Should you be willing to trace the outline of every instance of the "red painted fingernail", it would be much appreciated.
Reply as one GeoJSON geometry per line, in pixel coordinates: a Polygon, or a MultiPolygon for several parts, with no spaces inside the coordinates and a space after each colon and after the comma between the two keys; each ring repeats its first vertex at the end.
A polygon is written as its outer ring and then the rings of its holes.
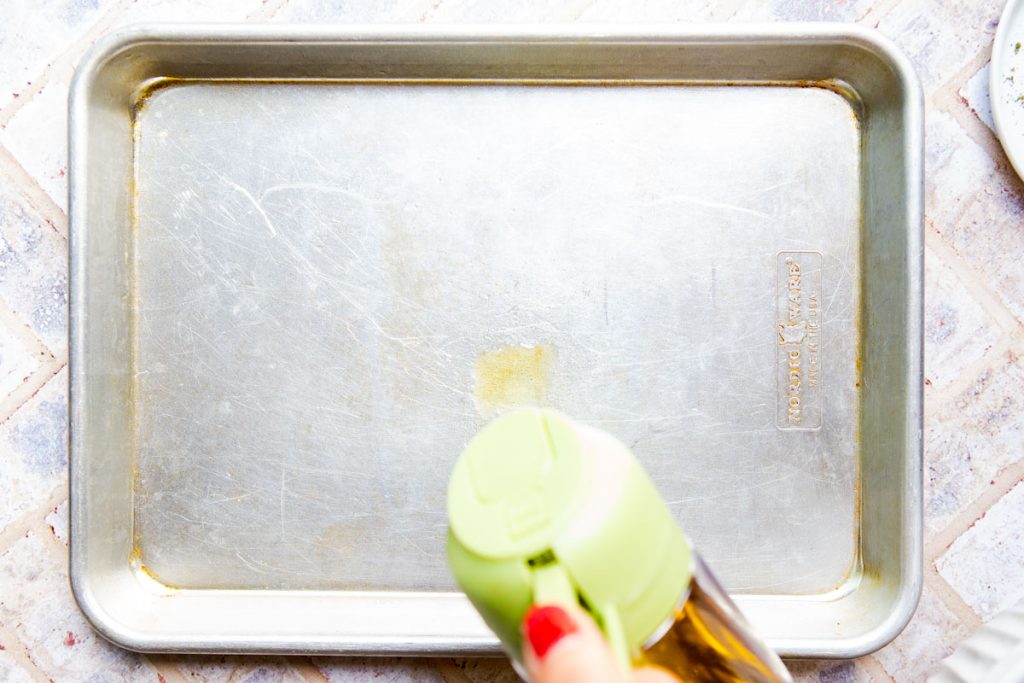
{"type": "Polygon", "coordinates": [[[565,636],[577,631],[577,627],[570,617],[562,608],[555,606],[534,606],[529,610],[524,619],[524,633],[533,651],[537,657],[542,659],[553,646],[565,636]]]}

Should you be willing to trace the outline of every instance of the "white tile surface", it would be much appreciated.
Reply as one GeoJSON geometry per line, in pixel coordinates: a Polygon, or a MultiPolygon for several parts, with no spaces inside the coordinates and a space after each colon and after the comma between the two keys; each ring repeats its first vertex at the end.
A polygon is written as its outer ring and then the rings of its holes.
{"type": "Polygon", "coordinates": [[[7,395],[16,389],[28,379],[34,371],[40,367],[40,362],[31,342],[27,338],[23,330],[19,330],[16,326],[8,327],[0,326],[0,394],[7,395]]]}
{"type": "Polygon", "coordinates": [[[917,70],[927,93],[943,86],[992,40],[997,19],[1003,4],[1001,0],[971,0],[955,2],[940,2],[933,0],[902,0],[882,18],[878,28],[895,40],[907,53],[917,70]]]}
{"type": "Polygon", "coordinates": [[[266,4],[263,0],[133,0],[127,10],[117,16],[114,22],[115,27],[144,22],[182,21],[184,19],[195,22],[213,22],[240,21],[250,18],[258,18],[266,4]]]}
{"type": "Polygon", "coordinates": [[[319,22],[327,23],[340,22],[416,22],[430,9],[431,5],[420,0],[387,0],[376,3],[355,3],[344,0],[289,0],[272,17],[273,21],[310,23],[319,22]]]}
{"type": "Polygon", "coordinates": [[[1024,584],[1021,580],[1021,573],[1024,566],[1024,497],[1024,482],[1016,485],[1010,492],[994,505],[962,536],[953,543],[949,550],[936,562],[939,572],[983,619],[989,619],[1002,610],[1011,607],[1024,597],[1024,584]]]}
{"type": "Polygon", "coordinates": [[[55,354],[64,355],[67,344],[67,264],[66,243],[48,223],[29,208],[15,190],[0,179],[0,296],[6,303],[55,354]]]}
{"type": "Polygon", "coordinates": [[[0,555],[0,618],[21,640],[31,652],[33,661],[53,680],[70,681],[89,679],[99,681],[154,679],[155,675],[145,659],[111,645],[91,629],[77,610],[68,608],[73,604],[65,564],[56,560],[64,551],[53,539],[29,533],[0,555]]]}
{"type": "Polygon", "coordinates": [[[0,110],[31,87],[32,83],[44,74],[48,66],[64,51],[80,40],[99,19],[105,11],[115,4],[114,0],[50,0],[43,2],[36,0],[5,0],[0,11],[0,53],[3,57],[0,61],[0,110]]]}
{"type": "Polygon", "coordinates": [[[67,150],[66,146],[68,79],[58,78],[47,83],[37,95],[21,107],[14,116],[0,132],[0,141],[17,159],[61,209],[67,212],[67,150]]]}
{"type": "Polygon", "coordinates": [[[738,21],[842,21],[847,22],[856,21],[865,16],[875,3],[870,0],[815,0],[811,1],[801,0],[748,0],[733,18],[738,21]]]}
{"type": "Polygon", "coordinates": [[[951,246],[1001,300],[1002,304],[1020,321],[1024,321],[1024,270],[1021,266],[1020,254],[1024,253],[1024,232],[1020,228],[1024,221],[1024,199],[1020,195],[1021,181],[1015,176],[999,173],[983,184],[981,190],[959,218],[935,223],[936,227],[951,246]]]}
{"type": "Polygon", "coordinates": [[[889,646],[883,649],[877,656],[887,672],[900,681],[924,681],[942,659],[949,655],[958,642],[972,631],[934,595],[924,594],[914,619],[904,632],[889,646]]]}
{"type": "Polygon", "coordinates": [[[929,112],[926,118],[925,184],[927,196],[926,212],[929,220],[946,222],[953,220],[972,203],[973,199],[996,169],[995,161],[975,142],[967,134],[950,114],[939,111],[929,112]]]}
{"type": "Polygon", "coordinates": [[[953,517],[986,491],[1002,470],[1024,458],[1024,395],[1020,392],[1024,377],[1024,365],[1017,353],[1001,354],[993,366],[985,370],[966,388],[947,400],[933,414],[937,417],[926,426],[925,445],[928,456],[925,465],[925,523],[928,536],[942,530],[953,517]]]}
{"type": "Polygon", "coordinates": [[[13,656],[5,649],[0,650],[0,680],[9,683],[29,683],[33,680],[30,671],[15,660],[13,656]]]}
{"type": "Polygon", "coordinates": [[[930,398],[941,393],[973,365],[981,361],[1006,334],[979,301],[973,297],[951,266],[932,250],[928,249],[925,255],[926,304],[925,309],[925,393],[930,398]]]}
{"type": "Polygon", "coordinates": [[[0,425],[0,479],[0,529],[36,507],[52,492],[66,481],[67,456],[66,447],[66,371],[62,371],[59,376],[50,381],[42,390],[11,417],[0,425]]]}

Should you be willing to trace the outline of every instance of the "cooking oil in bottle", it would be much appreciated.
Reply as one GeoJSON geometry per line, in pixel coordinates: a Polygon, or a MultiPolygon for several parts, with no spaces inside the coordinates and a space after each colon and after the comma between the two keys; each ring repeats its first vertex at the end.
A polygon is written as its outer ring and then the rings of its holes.
{"type": "Polygon", "coordinates": [[[642,652],[642,663],[659,666],[682,676],[687,683],[716,683],[721,682],[778,683],[791,680],[778,657],[754,634],[745,618],[699,558],[697,557],[687,596],[656,635],[648,641],[642,652]]]}

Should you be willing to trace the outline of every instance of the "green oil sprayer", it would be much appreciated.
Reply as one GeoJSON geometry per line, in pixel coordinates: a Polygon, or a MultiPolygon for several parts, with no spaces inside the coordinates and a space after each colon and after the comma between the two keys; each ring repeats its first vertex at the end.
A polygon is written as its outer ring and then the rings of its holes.
{"type": "Polygon", "coordinates": [[[553,410],[525,409],[502,416],[484,428],[470,442],[455,464],[448,491],[448,559],[457,582],[514,661],[522,662],[521,620],[532,604],[551,604],[581,606],[597,623],[622,665],[658,665],[680,676],[687,683],[742,681],[757,683],[783,683],[791,680],[779,658],[752,633],[750,626],[695,553],[640,464],[626,446],[605,432],[576,422],[553,410]]]}

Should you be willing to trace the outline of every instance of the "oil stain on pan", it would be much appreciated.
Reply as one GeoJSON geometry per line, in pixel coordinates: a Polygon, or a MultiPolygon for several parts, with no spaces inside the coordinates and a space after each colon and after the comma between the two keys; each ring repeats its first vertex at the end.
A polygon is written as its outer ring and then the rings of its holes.
{"type": "Polygon", "coordinates": [[[489,417],[514,407],[543,405],[556,355],[555,349],[546,343],[532,346],[509,346],[483,353],[476,359],[474,371],[475,383],[474,397],[477,408],[481,415],[489,417]]]}

